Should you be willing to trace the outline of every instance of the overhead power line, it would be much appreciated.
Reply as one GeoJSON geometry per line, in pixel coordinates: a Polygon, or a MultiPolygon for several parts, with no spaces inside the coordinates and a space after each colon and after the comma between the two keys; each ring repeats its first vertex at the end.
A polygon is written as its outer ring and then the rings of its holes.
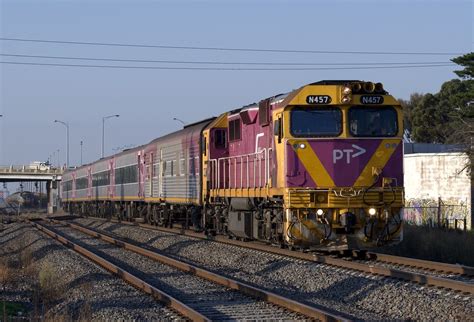
{"type": "Polygon", "coordinates": [[[303,50],[281,49],[246,48],[207,47],[189,46],[177,46],[165,45],[143,44],[121,43],[95,42],[73,41],[40,39],[14,38],[0,37],[0,40],[5,41],[27,42],[44,43],[64,44],[71,45],[105,46],[124,47],[152,48],[169,49],[195,50],[216,51],[227,51],[250,52],[261,52],[284,53],[294,53],[317,54],[351,54],[374,55],[443,55],[452,56],[465,54],[466,53],[452,52],[404,52],[382,51],[346,51],[324,50],[303,50]]]}
{"type": "Polygon", "coordinates": [[[279,65],[286,66],[345,66],[359,65],[361,66],[374,65],[410,65],[433,64],[445,64],[452,63],[448,61],[436,62],[371,62],[363,63],[359,62],[353,63],[308,63],[300,62],[296,63],[292,62],[231,62],[209,61],[187,61],[165,60],[126,59],[110,58],[79,57],[63,56],[36,55],[12,54],[0,53],[0,56],[10,57],[25,58],[55,59],[66,60],[104,61],[119,62],[157,63],[176,64],[193,64],[216,65],[266,65],[275,66],[279,65]]]}
{"type": "Polygon", "coordinates": [[[360,69],[358,70],[371,69],[390,69],[413,68],[426,68],[435,67],[454,66],[457,64],[433,64],[397,66],[369,66],[361,67],[363,66],[345,67],[326,67],[304,68],[258,68],[220,67],[179,67],[157,66],[133,66],[111,65],[95,65],[73,64],[43,63],[27,62],[0,61],[1,64],[18,65],[46,66],[65,67],[99,68],[118,69],[139,69],[162,70],[203,70],[226,71],[300,71],[323,70],[353,70],[360,69]]]}

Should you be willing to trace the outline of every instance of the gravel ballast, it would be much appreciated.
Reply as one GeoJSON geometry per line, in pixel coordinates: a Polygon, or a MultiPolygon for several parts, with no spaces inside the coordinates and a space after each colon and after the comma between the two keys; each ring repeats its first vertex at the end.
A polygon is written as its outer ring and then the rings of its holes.
{"type": "Polygon", "coordinates": [[[4,265],[8,265],[10,273],[7,283],[3,283],[0,287],[0,301],[5,301],[22,303],[27,310],[23,315],[29,319],[36,315],[43,315],[52,320],[64,319],[101,320],[134,320],[138,321],[161,320],[183,320],[180,316],[172,310],[165,307],[151,297],[139,291],[73,251],[68,249],[26,223],[13,223],[5,226],[4,230],[0,231],[0,260],[4,265]],[[51,294],[50,303],[45,304],[35,299],[39,291],[42,297],[46,287],[40,285],[48,276],[52,278],[56,294],[51,294]],[[24,263],[29,263],[26,268],[24,263]]]}
{"type": "Polygon", "coordinates": [[[474,315],[474,297],[450,291],[353,271],[346,269],[310,262],[200,239],[116,223],[90,219],[75,219],[78,223],[131,239],[196,265],[254,285],[311,305],[320,305],[326,308],[344,313],[356,319],[372,320],[389,319],[443,320],[472,320],[474,315]]]}
{"type": "Polygon", "coordinates": [[[47,225],[49,229],[69,239],[73,242],[92,251],[112,263],[140,278],[146,282],[171,295],[212,320],[261,320],[265,319],[280,320],[303,320],[307,317],[285,310],[261,300],[256,300],[239,292],[171,267],[130,251],[89,236],[74,229],[60,225],[47,225]]]}

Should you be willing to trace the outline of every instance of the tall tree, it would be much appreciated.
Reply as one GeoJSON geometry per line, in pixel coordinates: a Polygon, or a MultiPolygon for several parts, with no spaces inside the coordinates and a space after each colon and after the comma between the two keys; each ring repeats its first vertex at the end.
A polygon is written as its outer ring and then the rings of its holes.
{"type": "Polygon", "coordinates": [[[459,71],[455,71],[456,74],[460,77],[464,79],[473,79],[474,77],[474,52],[472,52],[452,59],[453,62],[459,65],[464,67],[464,69],[459,71]]]}
{"type": "Polygon", "coordinates": [[[409,101],[402,101],[406,115],[405,123],[411,134],[411,139],[417,142],[432,143],[450,143],[463,145],[469,157],[469,162],[465,165],[471,172],[471,176],[474,180],[474,68],[474,53],[468,53],[468,54],[451,59],[464,68],[454,72],[462,79],[455,79],[445,82],[438,93],[422,95],[415,93],[411,96],[409,101]]]}
{"type": "Polygon", "coordinates": [[[448,138],[448,142],[454,142],[463,144],[465,146],[465,150],[469,158],[466,167],[470,172],[472,181],[474,179],[474,52],[452,59],[452,61],[465,68],[454,73],[465,80],[456,86],[456,94],[446,99],[453,101],[455,108],[451,116],[453,120],[453,128],[454,130],[448,138]]]}
{"type": "Polygon", "coordinates": [[[434,95],[429,93],[423,96],[423,97],[416,105],[412,112],[412,117],[411,121],[412,125],[412,129],[411,136],[414,141],[422,143],[445,143],[446,139],[446,133],[450,133],[447,128],[449,115],[449,107],[444,105],[445,106],[439,104],[439,99],[437,94],[434,95]]]}
{"type": "Polygon", "coordinates": [[[424,94],[415,92],[415,93],[411,94],[409,100],[398,99],[398,100],[402,106],[403,110],[404,117],[403,121],[404,125],[404,134],[405,138],[411,140],[412,138],[412,116],[414,108],[420,103],[424,96],[424,94]]]}
{"type": "Polygon", "coordinates": [[[471,141],[467,124],[471,123],[474,117],[474,52],[458,57],[451,59],[465,68],[454,72],[464,80],[454,79],[444,83],[438,93],[434,94],[426,94],[417,101],[414,102],[414,106],[411,111],[406,117],[410,119],[407,122],[411,128],[411,136],[416,142],[435,143],[459,143],[466,144],[471,141]]]}

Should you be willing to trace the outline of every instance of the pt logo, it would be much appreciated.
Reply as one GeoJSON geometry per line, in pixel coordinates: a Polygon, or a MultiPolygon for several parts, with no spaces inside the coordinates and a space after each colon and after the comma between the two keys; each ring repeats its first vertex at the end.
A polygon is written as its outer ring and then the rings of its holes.
{"type": "Polygon", "coordinates": [[[352,159],[357,157],[365,153],[366,151],[365,149],[354,144],[352,144],[352,149],[334,149],[333,152],[333,162],[335,165],[337,161],[343,159],[345,154],[345,159],[347,164],[350,164],[352,159]]]}

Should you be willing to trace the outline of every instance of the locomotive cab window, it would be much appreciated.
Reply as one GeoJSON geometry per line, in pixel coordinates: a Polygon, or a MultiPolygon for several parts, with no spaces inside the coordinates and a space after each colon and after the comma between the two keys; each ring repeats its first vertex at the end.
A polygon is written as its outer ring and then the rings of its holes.
{"type": "Polygon", "coordinates": [[[398,131],[397,113],[395,109],[389,106],[381,107],[353,106],[349,111],[349,122],[351,135],[358,137],[392,137],[397,135],[398,131]]]}
{"type": "Polygon", "coordinates": [[[291,112],[290,128],[291,134],[295,137],[326,137],[339,136],[342,131],[342,111],[336,107],[316,107],[318,108],[296,107],[291,112]]]}
{"type": "Polygon", "coordinates": [[[240,140],[241,138],[241,124],[240,119],[236,119],[236,120],[229,121],[229,140],[232,141],[240,140]]]}

